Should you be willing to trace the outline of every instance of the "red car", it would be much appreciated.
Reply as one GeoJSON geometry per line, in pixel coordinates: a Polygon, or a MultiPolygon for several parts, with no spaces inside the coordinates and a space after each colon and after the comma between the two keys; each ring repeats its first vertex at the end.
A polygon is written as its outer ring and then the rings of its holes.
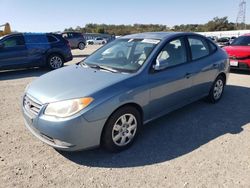
{"type": "Polygon", "coordinates": [[[235,39],[230,46],[227,46],[223,48],[228,54],[229,55],[230,63],[230,67],[233,69],[246,69],[250,70],[250,34],[245,34],[235,39]]]}

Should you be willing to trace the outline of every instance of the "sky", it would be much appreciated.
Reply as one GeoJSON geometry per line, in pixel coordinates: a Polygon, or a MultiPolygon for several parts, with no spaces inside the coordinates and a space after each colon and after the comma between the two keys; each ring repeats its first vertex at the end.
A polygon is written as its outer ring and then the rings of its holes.
{"type": "MultiPolygon", "coordinates": [[[[235,22],[237,17],[239,0],[121,0],[50,0],[0,0],[0,25],[7,22],[11,24],[12,30],[23,32],[47,32],[62,31],[66,28],[79,26],[83,26],[88,23],[123,24],[132,24],[136,23],[147,24],[161,24],[169,26],[184,24],[203,24],[217,16],[222,17],[227,16],[230,21],[235,22]]],[[[247,4],[246,22],[250,24],[250,0],[246,0],[247,4]]]]}

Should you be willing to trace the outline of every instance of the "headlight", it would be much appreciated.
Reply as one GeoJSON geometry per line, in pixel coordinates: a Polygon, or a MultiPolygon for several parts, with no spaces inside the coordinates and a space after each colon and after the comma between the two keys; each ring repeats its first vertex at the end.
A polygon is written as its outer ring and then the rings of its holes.
{"type": "Polygon", "coordinates": [[[71,116],[75,114],[89,105],[93,100],[93,98],[89,97],[85,98],[75,99],[51,103],[46,107],[44,114],[50,116],[62,117],[62,118],[71,116]]]}

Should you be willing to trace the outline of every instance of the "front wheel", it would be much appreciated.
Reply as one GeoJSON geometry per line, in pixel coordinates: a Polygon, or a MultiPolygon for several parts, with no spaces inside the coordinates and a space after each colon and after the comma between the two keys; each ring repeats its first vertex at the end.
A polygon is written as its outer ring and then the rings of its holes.
{"type": "Polygon", "coordinates": [[[64,61],[62,57],[60,55],[56,54],[53,54],[49,56],[47,61],[48,67],[52,70],[53,70],[63,67],[64,63],[64,61]]]}
{"type": "Polygon", "coordinates": [[[225,80],[223,76],[218,76],[214,82],[210,90],[208,97],[209,102],[214,103],[218,102],[221,98],[223,94],[224,90],[225,82],[225,80]]]}
{"type": "Polygon", "coordinates": [[[105,125],[103,132],[101,141],[101,145],[106,149],[112,152],[116,152],[121,151],[128,148],[134,141],[137,136],[141,126],[142,122],[141,120],[141,116],[137,109],[136,109],[132,107],[128,106],[120,109],[113,113],[105,125]]]}

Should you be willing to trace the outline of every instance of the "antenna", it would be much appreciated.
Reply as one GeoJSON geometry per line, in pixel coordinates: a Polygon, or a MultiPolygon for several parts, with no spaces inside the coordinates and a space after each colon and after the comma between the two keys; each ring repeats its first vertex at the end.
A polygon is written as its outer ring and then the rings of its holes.
{"type": "Polygon", "coordinates": [[[243,28],[241,27],[242,25],[245,30],[246,28],[246,21],[245,23],[246,15],[246,1],[244,0],[240,0],[238,14],[236,20],[236,29],[240,28],[238,27],[243,28]]]}

